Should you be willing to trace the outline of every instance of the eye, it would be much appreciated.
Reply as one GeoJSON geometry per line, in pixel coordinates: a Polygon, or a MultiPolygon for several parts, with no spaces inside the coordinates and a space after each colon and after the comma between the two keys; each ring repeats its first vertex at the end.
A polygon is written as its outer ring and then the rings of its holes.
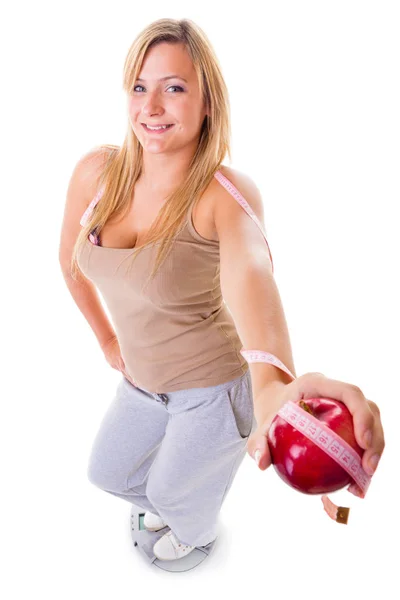
{"type": "MultiPolygon", "coordinates": [[[[180,92],[184,92],[184,89],[180,86],[169,86],[169,88],[167,89],[174,88],[180,90],[180,92]]],[[[140,85],[136,85],[133,90],[134,91],[136,91],[136,88],[140,88],[145,89],[144,87],[140,85]]]]}
{"type": "Polygon", "coordinates": [[[170,87],[178,89],[182,92],[184,91],[182,87],[180,86],[170,86],[170,87]]]}

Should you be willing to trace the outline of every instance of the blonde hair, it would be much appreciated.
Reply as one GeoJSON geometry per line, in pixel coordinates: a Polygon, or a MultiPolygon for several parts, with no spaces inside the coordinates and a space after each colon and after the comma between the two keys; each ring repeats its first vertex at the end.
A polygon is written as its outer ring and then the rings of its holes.
{"type": "MultiPolygon", "coordinates": [[[[189,166],[187,175],[183,182],[167,199],[147,234],[146,243],[136,247],[130,256],[133,262],[143,247],[160,242],[160,246],[150,278],[154,277],[158,269],[169,253],[174,239],[184,226],[184,219],[190,204],[197,201],[212,179],[219,168],[226,154],[231,158],[230,143],[230,108],[227,89],[221,71],[218,60],[210,43],[203,31],[192,21],[188,19],[177,20],[164,18],[157,20],[145,28],[137,37],[129,49],[124,65],[123,78],[123,89],[129,95],[134,87],[147,51],[152,47],[163,42],[184,44],[192,60],[198,78],[199,88],[209,114],[205,116],[201,129],[198,146],[189,166]]],[[[74,246],[71,263],[71,272],[74,280],[78,270],[77,255],[87,240],[89,233],[94,229],[100,231],[110,217],[125,214],[129,207],[135,184],[141,174],[143,161],[143,149],[131,126],[128,118],[128,130],[122,147],[111,145],[101,145],[101,149],[106,151],[107,158],[104,169],[99,177],[98,188],[104,187],[103,194],[85,225],[82,227],[74,246]]]]}

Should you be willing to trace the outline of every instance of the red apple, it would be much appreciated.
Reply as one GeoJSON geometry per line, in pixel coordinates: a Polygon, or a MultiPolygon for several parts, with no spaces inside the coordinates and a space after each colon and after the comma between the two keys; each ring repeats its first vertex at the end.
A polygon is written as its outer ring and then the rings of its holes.
{"type": "MultiPolygon", "coordinates": [[[[338,490],[353,482],[353,478],[328,454],[306,436],[277,414],[273,420],[268,432],[267,438],[273,466],[278,474],[288,485],[305,494],[324,494],[338,490]]],[[[352,415],[344,403],[336,399],[322,398],[301,399],[297,404],[327,426],[350,445],[361,458],[364,452],[355,439],[352,415]]]]}

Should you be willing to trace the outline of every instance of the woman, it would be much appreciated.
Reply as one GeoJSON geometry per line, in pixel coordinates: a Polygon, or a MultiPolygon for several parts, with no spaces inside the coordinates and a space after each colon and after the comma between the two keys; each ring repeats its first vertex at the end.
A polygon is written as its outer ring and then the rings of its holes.
{"type": "MultiPolygon", "coordinates": [[[[145,509],[145,527],[154,531],[167,526],[171,529],[154,544],[154,554],[161,560],[178,559],[216,539],[218,513],[247,450],[257,461],[262,471],[271,464],[266,437],[273,416],[287,400],[322,394],[342,400],[353,414],[357,442],[365,449],[363,465],[366,469],[373,455],[383,453],[384,437],[377,404],[366,399],[359,388],[312,373],[296,378],[287,326],[273,274],[272,258],[264,231],[263,204],[257,187],[248,176],[221,164],[227,152],[230,158],[228,94],[216,57],[204,33],[190,20],[161,19],[149,25],[132,44],[124,65],[124,87],[128,101],[129,128],[122,147],[105,145],[80,158],[69,183],[60,246],[60,263],[70,292],[93,330],[109,364],[124,374],[93,445],[88,472],[89,480],[98,487],[145,509]],[[241,347],[271,352],[275,360],[248,364],[241,347]],[[113,327],[102,308],[96,289],[100,291],[112,315],[113,327]],[[371,441],[364,440],[365,431],[371,431],[371,441]]],[[[360,494],[355,483],[348,490],[360,494]]]]}

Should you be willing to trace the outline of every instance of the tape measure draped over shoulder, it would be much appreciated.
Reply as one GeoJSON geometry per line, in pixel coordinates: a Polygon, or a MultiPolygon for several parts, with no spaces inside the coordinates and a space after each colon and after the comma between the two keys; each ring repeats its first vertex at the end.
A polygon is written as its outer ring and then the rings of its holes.
{"type": "MultiPolygon", "coordinates": [[[[363,491],[365,496],[372,479],[363,469],[360,457],[350,445],[324,423],[307,412],[295,402],[289,401],[276,413],[313,442],[341,466],[353,479],[363,491]]],[[[267,352],[256,350],[241,350],[240,352],[248,363],[257,362],[264,362],[272,364],[285,372],[294,380],[295,376],[290,371],[276,356],[267,352]]],[[[332,518],[341,523],[347,523],[348,507],[337,507],[327,498],[330,508],[336,507],[336,518],[327,510],[328,506],[324,501],[325,509],[332,518]]]]}

